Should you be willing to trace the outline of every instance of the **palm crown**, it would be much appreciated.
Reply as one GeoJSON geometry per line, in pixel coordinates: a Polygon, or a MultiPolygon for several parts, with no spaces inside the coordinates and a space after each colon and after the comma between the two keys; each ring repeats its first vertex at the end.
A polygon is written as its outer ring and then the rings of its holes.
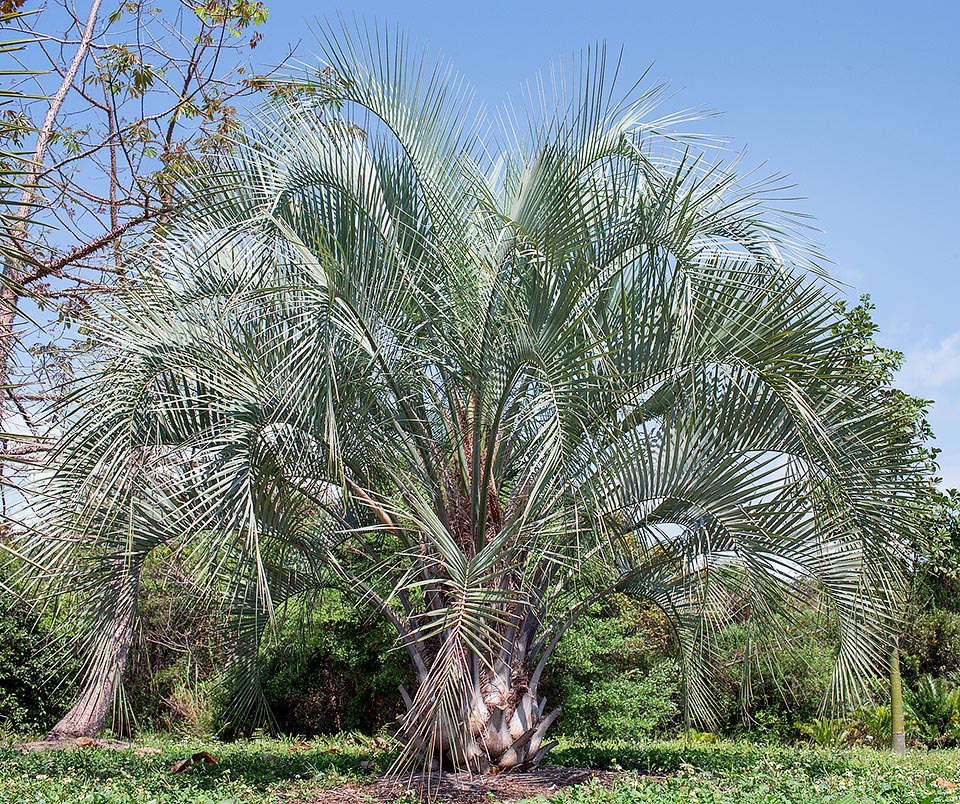
{"type": "MultiPolygon", "coordinates": [[[[673,131],[680,117],[653,118],[662,87],[617,94],[606,55],[590,52],[568,73],[531,91],[525,114],[473,118],[463,86],[444,65],[432,67],[402,40],[373,31],[325,37],[329,70],[309,80],[327,102],[321,109],[306,100],[263,109],[228,163],[195,177],[183,217],[138,252],[139,281],[118,293],[99,323],[104,353],[73,393],[71,419],[47,485],[49,521],[87,535],[82,573],[95,605],[92,623],[116,618],[123,596],[109,579],[131,571],[156,544],[170,541],[200,557],[239,622],[238,650],[249,658],[274,601],[336,582],[373,602],[393,624],[413,663],[414,683],[401,724],[406,754],[479,768],[529,766],[543,757],[545,731],[556,716],[538,695],[539,678],[557,640],[590,600],[616,590],[642,595],[664,608],[678,632],[691,710],[706,718],[711,641],[732,600],[761,626],[813,583],[833,602],[841,627],[836,692],[870,671],[885,637],[897,580],[887,553],[908,522],[910,451],[891,434],[882,396],[866,392],[849,362],[824,282],[785,219],[767,210],[765,185],[744,186],[725,165],[673,131]]],[[[116,631],[92,628],[91,655],[108,656],[116,631]]]]}

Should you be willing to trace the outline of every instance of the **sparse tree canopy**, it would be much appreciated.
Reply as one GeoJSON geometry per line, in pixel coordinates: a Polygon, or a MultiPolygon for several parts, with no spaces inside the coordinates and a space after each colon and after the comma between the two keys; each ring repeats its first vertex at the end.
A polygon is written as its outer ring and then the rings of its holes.
{"type": "MultiPolygon", "coordinates": [[[[15,179],[0,186],[4,219],[0,235],[0,379],[5,430],[31,429],[39,437],[45,430],[38,403],[58,395],[60,383],[69,378],[71,352],[90,348],[81,327],[92,297],[109,291],[112,280],[124,274],[126,245],[171,217],[175,185],[197,163],[229,149],[239,126],[238,106],[245,97],[276,86],[269,75],[255,74],[246,63],[247,54],[258,44],[267,10],[260,0],[178,0],[149,3],[130,0],[107,5],[95,0],[79,4],[57,0],[39,4],[8,0],[0,6],[4,68],[0,74],[0,172],[15,179]]],[[[36,442],[9,455],[5,443],[0,458],[14,459],[39,448],[36,442]]]]}
{"type": "Polygon", "coordinates": [[[228,164],[192,179],[183,218],[139,253],[135,282],[107,304],[98,329],[104,352],[73,392],[70,423],[45,486],[48,520],[84,536],[99,560],[70,565],[59,540],[36,547],[74,570],[72,583],[91,597],[95,656],[109,655],[122,578],[158,542],[178,543],[231,588],[241,646],[250,646],[271,604],[299,591],[336,581],[377,606],[394,625],[416,673],[401,726],[406,756],[483,769],[531,766],[542,758],[553,713],[537,693],[543,666],[563,631],[592,600],[616,590],[646,596],[662,607],[678,631],[692,714],[707,718],[712,636],[732,599],[755,628],[752,651],[777,636],[763,629],[766,614],[788,610],[801,589],[819,588],[841,623],[835,693],[844,694],[880,662],[897,590],[897,571],[887,552],[909,525],[913,452],[888,428],[887,400],[851,369],[831,294],[790,219],[772,210],[773,185],[744,183],[715,153],[680,133],[682,116],[655,116],[663,86],[621,88],[602,49],[534,84],[520,109],[486,117],[472,110],[467,89],[445,64],[434,66],[401,38],[366,30],[328,33],[321,46],[331,69],[313,82],[336,95],[337,114],[302,101],[263,108],[228,164]]]}

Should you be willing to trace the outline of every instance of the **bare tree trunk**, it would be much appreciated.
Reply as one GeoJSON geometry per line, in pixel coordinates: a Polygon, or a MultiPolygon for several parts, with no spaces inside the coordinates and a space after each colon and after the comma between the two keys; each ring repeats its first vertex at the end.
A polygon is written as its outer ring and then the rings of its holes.
{"type": "Polygon", "coordinates": [[[83,688],[76,702],[47,735],[48,740],[58,740],[83,736],[92,737],[102,728],[111,709],[132,641],[142,565],[140,559],[122,559],[124,565],[109,593],[112,599],[108,600],[106,608],[115,612],[108,650],[101,656],[95,657],[87,672],[83,688]]]}

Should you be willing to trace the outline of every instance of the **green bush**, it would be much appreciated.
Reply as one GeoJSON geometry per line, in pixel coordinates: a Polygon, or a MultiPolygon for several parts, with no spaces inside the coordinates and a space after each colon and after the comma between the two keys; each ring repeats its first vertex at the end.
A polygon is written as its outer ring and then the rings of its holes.
{"type": "MultiPolygon", "coordinates": [[[[846,721],[850,743],[854,744],[879,748],[888,748],[891,742],[892,728],[892,716],[890,707],[885,704],[865,705],[857,710],[846,721]]],[[[908,736],[912,734],[916,726],[915,721],[909,713],[905,711],[905,731],[908,736]]]]}
{"type": "Polygon", "coordinates": [[[821,717],[809,722],[798,721],[794,724],[796,731],[820,747],[833,748],[842,746],[848,739],[850,732],[845,723],[841,719],[826,717],[821,717]]]}
{"type": "Polygon", "coordinates": [[[905,700],[916,722],[916,737],[928,747],[956,746],[960,737],[960,688],[943,678],[936,678],[926,675],[919,677],[913,689],[905,689],[905,700]]]}
{"type": "Polygon", "coordinates": [[[642,738],[678,731],[680,717],[678,676],[679,668],[675,661],[664,660],[646,672],[635,670],[620,673],[608,679],[594,679],[589,686],[569,689],[563,703],[568,732],[586,739],[609,739],[625,735],[642,738]]]}
{"type": "Polygon", "coordinates": [[[312,735],[351,731],[373,734],[386,725],[393,723],[403,707],[397,686],[409,682],[409,661],[406,653],[396,648],[395,631],[377,614],[334,591],[328,591],[305,619],[294,611],[280,618],[276,641],[263,651],[261,677],[267,699],[282,733],[312,735]]]}
{"type": "Polygon", "coordinates": [[[29,621],[23,611],[17,611],[14,604],[0,604],[0,727],[22,733],[45,732],[62,714],[75,691],[75,687],[69,680],[75,678],[76,666],[69,663],[61,668],[60,677],[68,680],[60,684],[51,676],[50,669],[41,658],[40,649],[51,636],[42,625],[37,626],[29,621]]]}
{"type": "Polygon", "coordinates": [[[901,642],[901,662],[905,679],[913,681],[923,675],[930,675],[940,677],[960,672],[960,613],[941,609],[928,609],[919,612],[915,618],[909,623],[901,642]]]}
{"type": "Polygon", "coordinates": [[[780,645],[753,655],[750,677],[751,689],[747,707],[739,700],[746,649],[751,642],[746,624],[732,624],[721,632],[718,647],[719,657],[716,663],[722,669],[717,684],[721,731],[728,734],[743,734],[755,739],[788,740],[797,736],[797,722],[810,724],[823,720],[823,704],[834,666],[834,624],[819,610],[813,606],[796,612],[782,623],[780,645]]]}
{"type": "Polygon", "coordinates": [[[635,602],[622,595],[614,595],[595,606],[577,621],[560,642],[550,665],[544,690],[550,706],[561,706],[564,711],[557,728],[559,732],[588,739],[598,739],[629,736],[640,738],[678,733],[681,728],[681,683],[679,666],[671,656],[675,654],[672,635],[662,615],[656,608],[635,602]]]}
{"type": "MultiPolygon", "coordinates": [[[[334,591],[327,591],[315,607],[295,600],[278,613],[274,629],[264,635],[260,666],[265,695],[281,733],[309,735],[354,731],[373,733],[393,720],[402,707],[397,687],[408,679],[408,655],[395,649],[395,633],[378,615],[334,591]]],[[[137,628],[124,678],[128,719],[125,725],[149,730],[201,736],[216,732],[226,720],[225,708],[230,702],[229,676],[221,675],[231,648],[227,641],[231,636],[220,611],[204,605],[204,597],[177,556],[168,550],[158,550],[147,560],[141,582],[137,628]]]]}
{"type": "Polygon", "coordinates": [[[214,691],[227,652],[226,635],[220,612],[204,604],[205,597],[178,556],[166,547],[154,551],[145,563],[141,580],[136,629],[124,676],[125,708],[116,721],[124,732],[134,726],[143,729],[205,736],[212,732],[215,713],[214,691]]]}

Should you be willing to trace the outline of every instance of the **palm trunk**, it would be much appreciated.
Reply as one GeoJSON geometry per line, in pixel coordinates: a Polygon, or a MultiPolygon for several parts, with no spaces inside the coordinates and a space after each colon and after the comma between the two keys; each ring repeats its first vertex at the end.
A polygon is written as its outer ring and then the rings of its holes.
{"type": "Polygon", "coordinates": [[[108,590],[107,594],[113,597],[111,609],[115,612],[109,644],[109,650],[99,657],[95,657],[87,671],[83,688],[76,702],[47,735],[47,740],[60,740],[84,736],[93,737],[102,728],[113,705],[119,682],[122,676],[132,641],[142,563],[135,559],[123,559],[125,564],[115,583],[108,590]]]}
{"type": "MultiPolygon", "coordinates": [[[[418,747],[417,755],[435,768],[473,771],[482,773],[534,768],[556,743],[544,741],[546,732],[560,714],[559,708],[546,713],[546,700],[537,694],[547,652],[552,652],[553,644],[536,656],[536,662],[525,657],[530,633],[513,627],[504,638],[505,643],[499,656],[493,660],[449,643],[434,652],[433,660],[426,662],[427,673],[417,673],[417,689],[413,697],[401,689],[408,710],[401,723],[399,738],[418,747]]],[[[426,646],[420,646],[422,655],[427,652],[426,646]]]]}
{"type": "MultiPolygon", "coordinates": [[[[518,684],[504,685],[485,679],[467,688],[460,715],[452,718],[447,715],[436,715],[431,725],[435,729],[432,741],[428,740],[427,759],[436,767],[457,770],[465,769],[482,773],[515,769],[523,770],[535,767],[556,743],[543,741],[547,731],[560,713],[559,707],[545,715],[545,698],[537,699],[536,692],[518,684]]],[[[415,737],[407,732],[418,728],[417,707],[420,700],[433,697],[432,686],[428,686],[425,694],[412,699],[403,691],[409,709],[399,736],[403,739],[415,737]]]]}
{"type": "Polygon", "coordinates": [[[895,643],[890,654],[891,713],[891,751],[902,756],[906,753],[904,709],[903,703],[902,682],[900,671],[899,650],[895,643]]]}

